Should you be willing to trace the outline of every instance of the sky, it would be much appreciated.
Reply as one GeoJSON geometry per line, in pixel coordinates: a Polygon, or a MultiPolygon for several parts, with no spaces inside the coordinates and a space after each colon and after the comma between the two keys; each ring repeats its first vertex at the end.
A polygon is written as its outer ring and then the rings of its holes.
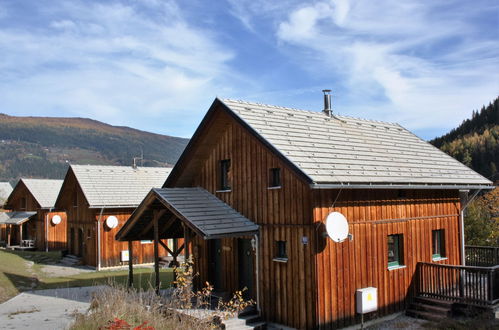
{"type": "Polygon", "coordinates": [[[84,117],[167,135],[190,137],[215,98],[228,98],[319,111],[323,108],[322,89],[331,89],[335,114],[399,123],[426,140],[444,134],[499,95],[499,2],[495,0],[332,0],[328,1],[268,0],[132,0],[110,1],[0,0],[0,112],[10,115],[84,117]]]}

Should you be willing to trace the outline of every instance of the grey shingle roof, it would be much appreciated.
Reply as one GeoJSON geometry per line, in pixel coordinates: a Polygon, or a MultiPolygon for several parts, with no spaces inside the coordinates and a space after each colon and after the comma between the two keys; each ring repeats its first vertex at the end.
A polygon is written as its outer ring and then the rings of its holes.
{"type": "Polygon", "coordinates": [[[199,187],[193,188],[173,188],[153,189],[157,196],[165,203],[173,207],[176,211],[180,215],[193,226],[207,239],[217,237],[221,237],[239,235],[251,235],[258,232],[258,226],[225,203],[204,189],[199,187]]]}
{"type": "Polygon", "coordinates": [[[3,204],[7,199],[11,193],[13,189],[10,183],[8,182],[0,182],[0,206],[4,205],[3,204]]]}
{"type": "Polygon", "coordinates": [[[142,200],[152,188],[162,186],[171,170],[171,168],[148,167],[140,167],[134,168],[127,166],[109,166],[87,165],[70,165],[91,208],[97,208],[104,207],[111,208],[116,207],[135,207],[139,205],[142,200]]]}
{"type": "Polygon", "coordinates": [[[37,214],[37,212],[30,212],[18,211],[20,212],[14,211],[16,212],[1,212],[0,215],[0,224],[8,224],[19,225],[27,221],[33,216],[37,214]]]}
{"type": "Polygon", "coordinates": [[[477,173],[397,124],[341,116],[329,117],[321,112],[308,111],[225,99],[221,101],[233,112],[298,168],[316,184],[386,184],[489,185],[493,183],[477,173]]]}
{"type": "Polygon", "coordinates": [[[63,180],[41,179],[26,179],[22,178],[21,181],[25,184],[27,188],[34,197],[39,204],[40,204],[41,208],[50,208],[54,207],[55,202],[62,186],[63,180]]]}

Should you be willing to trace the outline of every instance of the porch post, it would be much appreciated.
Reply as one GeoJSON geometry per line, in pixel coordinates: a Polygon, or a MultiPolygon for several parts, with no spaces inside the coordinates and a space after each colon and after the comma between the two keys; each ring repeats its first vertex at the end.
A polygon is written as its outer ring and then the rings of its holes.
{"type": "Polygon", "coordinates": [[[186,225],[183,225],[184,233],[184,242],[185,252],[184,250],[185,262],[187,262],[188,261],[190,256],[189,241],[190,236],[189,229],[186,225]]]}
{"type": "Polygon", "coordinates": [[[133,241],[129,240],[128,243],[129,259],[128,264],[129,268],[128,277],[128,286],[129,288],[133,287],[133,241]]]}
{"type": "Polygon", "coordinates": [[[8,237],[7,242],[8,240],[8,245],[10,248],[11,242],[11,236],[12,226],[10,223],[6,228],[8,232],[8,237]]]}
{"type": "Polygon", "coordinates": [[[154,211],[153,221],[154,233],[154,260],[155,264],[154,269],[155,267],[155,286],[156,294],[158,294],[158,296],[160,292],[159,259],[159,253],[158,244],[159,238],[158,217],[158,212],[154,211]]]}
{"type": "Polygon", "coordinates": [[[20,225],[19,226],[19,231],[20,235],[19,240],[19,245],[22,245],[23,233],[23,224],[22,224],[20,225]]]}

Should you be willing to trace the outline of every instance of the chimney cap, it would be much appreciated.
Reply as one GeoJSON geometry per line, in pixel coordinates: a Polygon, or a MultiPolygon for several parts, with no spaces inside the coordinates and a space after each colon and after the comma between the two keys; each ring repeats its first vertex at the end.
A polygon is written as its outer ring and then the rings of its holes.
{"type": "Polygon", "coordinates": [[[330,93],[331,91],[331,89],[323,89],[322,92],[325,93],[330,93]]]}

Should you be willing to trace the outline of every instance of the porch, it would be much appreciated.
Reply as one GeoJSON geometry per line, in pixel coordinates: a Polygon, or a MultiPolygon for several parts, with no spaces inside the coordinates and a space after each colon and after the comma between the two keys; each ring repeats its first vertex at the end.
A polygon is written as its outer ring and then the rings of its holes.
{"type": "MultiPolygon", "coordinates": [[[[160,266],[159,251],[160,247],[165,249],[173,258],[173,262],[177,264],[177,258],[182,251],[186,261],[193,255],[195,260],[194,268],[203,277],[208,273],[220,273],[226,271],[220,263],[217,269],[212,269],[211,265],[217,262],[216,251],[220,252],[224,248],[220,244],[221,240],[252,237],[258,233],[258,226],[212,194],[202,188],[166,188],[162,189],[154,189],[150,192],[118,233],[115,239],[129,242],[129,279],[133,278],[133,246],[131,242],[137,240],[153,240],[156,279],[155,286],[156,291],[159,292],[159,270],[160,266]],[[161,241],[166,239],[176,239],[183,242],[180,246],[171,249],[161,241]],[[214,254],[208,252],[207,250],[214,250],[214,254]],[[201,254],[203,261],[199,261],[201,254]]],[[[129,286],[133,285],[133,281],[129,280],[129,286]]],[[[248,274],[254,273],[253,267],[248,274]]],[[[239,251],[231,251],[235,254],[239,251]]]]}
{"type": "Polygon", "coordinates": [[[466,266],[450,265],[422,262],[418,263],[414,277],[412,297],[412,301],[407,311],[408,315],[435,320],[458,314],[493,312],[499,308],[499,267],[498,260],[499,247],[466,246],[465,250],[466,266]]]}
{"type": "Polygon", "coordinates": [[[36,216],[37,212],[31,212],[15,211],[13,212],[4,212],[0,213],[0,224],[5,225],[5,229],[3,232],[4,237],[0,237],[0,240],[3,241],[7,248],[12,248],[22,250],[36,250],[35,241],[34,229],[28,226],[28,222],[36,216]]]}

